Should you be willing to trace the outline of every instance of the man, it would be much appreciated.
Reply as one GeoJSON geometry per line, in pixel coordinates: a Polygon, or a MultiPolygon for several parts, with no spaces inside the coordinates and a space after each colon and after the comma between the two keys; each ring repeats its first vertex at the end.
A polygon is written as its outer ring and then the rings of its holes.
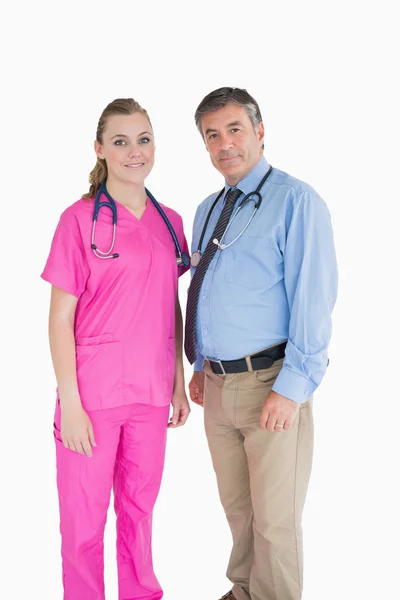
{"type": "Polygon", "coordinates": [[[324,202],[310,186],[269,165],[263,155],[264,128],[258,104],[245,90],[225,87],[212,92],[203,99],[196,112],[195,119],[213,164],[226,180],[223,193],[211,195],[199,206],[195,217],[192,246],[192,279],[187,300],[185,352],[195,371],[189,386],[191,399],[204,407],[205,427],[221,499],[232,533],[233,545],[227,575],[234,587],[223,597],[229,600],[299,600],[302,592],[302,541],[301,518],[311,470],[313,440],[312,395],[320,383],[328,364],[327,349],[331,333],[331,313],[336,299],[337,273],[334,245],[329,212],[324,202]],[[239,208],[244,197],[258,188],[260,195],[254,194],[239,208]]]}

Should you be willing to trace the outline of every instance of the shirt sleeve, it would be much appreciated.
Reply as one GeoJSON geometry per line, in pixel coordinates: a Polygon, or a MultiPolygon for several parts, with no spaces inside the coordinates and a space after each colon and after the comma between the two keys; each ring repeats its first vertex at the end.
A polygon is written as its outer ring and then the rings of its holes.
{"type": "Polygon", "coordinates": [[[84,290],[90,273],[86,258],[81,234],[78,222],[76,217],[68,208],[61,216],[53,238],[49,255],[44,270],[41,275],[44,280],[61,289],[79,298],[84,290]]]}
{"type": "Polygon", "coordinates": [[[331,314],[336,300],[338,279],[337,266],[330,215],[327,206],[315,192],[307,191],[298,195],[295,199],[291,216],[287,229],[286,242],[284,252],[284,271],[285,285],[290,313],[289,334],[283,366],[272,388],[276,392],[296,402],[303,403],[309,398],[319,385],[325,373],[328,363],[327,351],[331,335],[331,314]]]}

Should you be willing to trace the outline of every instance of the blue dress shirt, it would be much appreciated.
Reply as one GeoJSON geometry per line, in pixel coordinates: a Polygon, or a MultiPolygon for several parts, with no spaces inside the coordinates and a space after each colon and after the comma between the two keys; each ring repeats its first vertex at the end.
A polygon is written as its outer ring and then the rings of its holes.
{"type": "MultiPolygon", "coordinates": [[[[273,390],[297,402],[305,402],[320,384],[328,364],[327,350],[331,334],[331,315],[337,295],[337,268],[330,214],[325,203],[310,186],[275,168],[261,190],[263,201],[250,225],[239,239],[228,248],[216,252],[206,273],[199,297],[196,327],[197,357],[194,370],[202,370],[204,357],[219,360],[233,360],[255,352],[288,339],[283,366],[273,386],[273,390]]],[[[255,190],[270,166],[263,156],[250,173],[236,185],[244,194],[255,190]]],[[[209,210],[216,197],[216,192],[200,203],[195,216],[192,243],[192,253],[197,250],[202,230],[209,210]]],[[[224,243],[230,243],[245,227],[254,208],[253,202],[249,202],[238,214],[227,232],[224,243]]],[[[230,186],[226,183],[224,193],[213,210],[201,249],[203,253],[221,213],[226,193],[230,186]]],[[[242,194],[236,205],[244,198],[242,194]]]]}

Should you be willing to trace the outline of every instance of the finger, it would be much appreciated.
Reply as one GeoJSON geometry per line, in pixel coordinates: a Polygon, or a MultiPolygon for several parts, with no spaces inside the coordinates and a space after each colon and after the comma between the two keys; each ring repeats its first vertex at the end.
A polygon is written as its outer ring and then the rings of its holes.
{"type": "Polygon", "coordinates": [[[260,418],[260,424],[262,428],[262,429],[266,429],[266,427],[269,417],[269,411],[264,408],[263,407],[260,418]]]}
{"type": "Polygon", "coordinates": [[[75,439],[73,439],[73,450],[80,454],[84,454],[84,452],[82,446],[81,440],[75,439]]]}
{"type": "Polygon", "coordinates": [[[66,447],[71,451],[75,452],[77,451],[74,443],[72,439],[68,438],[67,442],[67,446],[66,447]]]}
{"type": "Polygon", "coordinates": [[[88,428],[88,435],[89,441],[92,447],[93,446],[97,446],[96,441],[95,443],[94,431],[92,426],[91,424],[88,428]]]}
{"type": "Polygon", "coordinates": [[[179,427],[183,426],[186,422],[189,415],[190,411],[185,410],[181,410],[177,426],[179,427]]]}
{"type": "Polygon", "coordinates": [[[203,399],[199,397],[198,393],[195,397],[192,397],[191,395],[191,400],[196,404],[202,406],[203,404],[203,399]]]}
{"type": "Polygon", "coordinates": [[[284,424],[284,429],[285,431],[290,429],[292,427],[294,420],[293,418],[290,418],[286,420],[284,424]]]}
{"type": "Polygon", "coordinates": [[[176,426],[178,423],[180,416],[180,408],[174,408],[172,417],[171,421],[174,426],[176,426]]]}
{"type": "Polygon", "coordinates": [[[266,424],[266,429],[271,432],[275,430],[276,425],[277,421],[277,416],[272,414],[269,414],[268,420],[266,424]]]}
{"type": "Polygon", "coordinates": [[[92,447],[88,438],[87,440],[82,440],[81,443],[81,447],[85,455],[92,458],[92,447]]]}
{"type": "Polygon", "coordinates": [[[62,440],[63,444],[66,449],[70,449],[69,443],[67,439],[68,438],[62,438],[62,440]]]}
{"type": "Polygon", "coordinates": [[[190,388],[189,386],[189,394],[192,401],[196,402],[199,396],[199,391],[198,387],[191,386],[190,388]]]}
{"type": "Polygon", "coordinates": [[[184,425],[186,422],[190,414],[190,408],[189,410],[183,411],[182,411],[180,419],[182,425],[184,425]]]}

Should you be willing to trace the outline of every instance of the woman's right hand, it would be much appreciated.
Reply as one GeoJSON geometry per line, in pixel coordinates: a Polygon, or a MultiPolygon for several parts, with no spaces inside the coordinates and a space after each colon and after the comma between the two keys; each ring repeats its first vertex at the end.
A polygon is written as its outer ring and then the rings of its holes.
{"type": "Polygon", "coordinates": [[[69,449],[78,453],[85,454],[90,458],[92,455],[92,446],[96,446],[92,424],[87,414],[80,404],[78,405],[67,405],[61,408],[61,436],[64,446],[69,449]]]}

